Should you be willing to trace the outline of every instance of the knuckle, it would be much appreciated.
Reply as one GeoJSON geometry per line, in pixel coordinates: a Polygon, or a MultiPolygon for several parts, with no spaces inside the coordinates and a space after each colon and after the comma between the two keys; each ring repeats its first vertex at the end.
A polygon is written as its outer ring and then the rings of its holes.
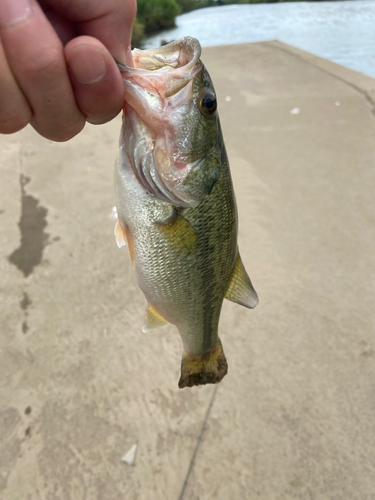
{"type": "Polygon", "coordinates": [[[62,62],[63,58],[63,54],[61,50],[57,47],[48,47],[41,51],[37,54],[26,64],[24,69],[24,73],[27,79],[35,80],[39,80],[41,77],[46,78],[53,76],[61,72],[62,62]]]}
{"type": "Polygon", "coordinates": [[[83,129],[85,125],[85,122],[81,123],[75,127],[62,132],[59,136],[53,139],[57,142],[66,142],[68,141],[80,133],[83,129]]]}
{"type": "Polygon", "coordinates": [[[10,118],[10,119],[6,120],[0,119],[0,133],[3,134],[12,134],[17,132],[23,129],[28,123],[10,118]]]}
{"type": "Polygon", "coordinates": [[[98,125],[104,124],[110,121],[116,117],[118,115],[119,111],[117,110],[115,111],[98,115],[92,115],[87,117],[87,121],[91,124],[98,125]]]}
{"type": "Polygon", "coordinates": [[[57,142],[66,142],[73,138],[81,132],[85,125],[85,119],[80,119],[70,124],[66,124],[62,128],[60,123],[56,126],[46,125],[45,124],[41,125],[31,122],[32,125],[37,132],[45,138],[52,141],[57,142]]]}
{"type": "Polygon", "coordinates": [[[111,96],[111,99],[105,99],[105,95],[109,95],[104,93],[97,94],[101,99],[94,99],[83,101],[78,101],[79,106],[83,114],[87,117],[87,121],[93,124],[102,124],[107,122],[113,119],[121,110],[123,106],[123,99],[121,93],[117,98],[115,95],[111,96]]]}
{"type": "Polygon", "coordinates": [[[122,109],[124,105],[124,88],[121,76],[114,70],[113,74],[110,72],[108,79],[100,84],[94,89],[79,89],[75,94],[77,104],[82,113],[87,117],[87,121],[93,124],[100,124],[108,122],[116,116],[122,109]],[[119,80],[117,80],[117,76],[120,76],[119,80]]]}
{"type": "Polygon", "coordinates": [[[17,111],[13,110],[3,111],[0,114],[0,133],[5,134],[10,134],[15,133],[23,129],[30,122],[32,115],[30,110],[17,111]]]}

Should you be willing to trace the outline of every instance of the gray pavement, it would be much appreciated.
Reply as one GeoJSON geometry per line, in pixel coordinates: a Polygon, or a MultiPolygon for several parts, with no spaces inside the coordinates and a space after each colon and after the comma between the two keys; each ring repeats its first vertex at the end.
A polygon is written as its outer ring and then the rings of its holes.
{"type": "Polygon", "coordinates": [[[181,353],[180,337],[173,325],[142,334],[145,300],[137,287],[126,250],[116,248],[113,235],[113,167],[121,118],[101,127],[88,126],[77,138],[61,145],[40,138],[30,127],[15,135],[0,137],[0,494],[1,500],[184,500],[375,499],[375,117],[374,113],[375,83],[372,79],[276,41],[204,49],[203,58],[218,91],[221,119],[231,166],[240,215],[239,243],[243,260],[261,299],[254,312],[225,301],[219,329],[229,364],[229,374],[219,385],[180,390],[177,386],[181,353]],[[120,460],[137,443],[136,463],[131,466],[120,460]]]}

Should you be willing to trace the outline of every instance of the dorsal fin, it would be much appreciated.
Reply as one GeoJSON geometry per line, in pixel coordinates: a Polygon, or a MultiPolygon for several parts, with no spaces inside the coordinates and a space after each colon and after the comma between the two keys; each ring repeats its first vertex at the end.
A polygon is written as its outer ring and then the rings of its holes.
{"type": "Polygon", "coordinates": [[[169,322],[165,320],[156,310],[153,306],[148,303],[146,310],[146,316],[144,325],[142,329],[143,332],[145,333],[151,330],[165,325],[169,322]]]}
{"type": "Polygon", "coordinates": [[[226,299],[249,308],[254,308],[259,304],[258,296],[244,267],[239,252],[231,275],[225,296],[226,299]]]}

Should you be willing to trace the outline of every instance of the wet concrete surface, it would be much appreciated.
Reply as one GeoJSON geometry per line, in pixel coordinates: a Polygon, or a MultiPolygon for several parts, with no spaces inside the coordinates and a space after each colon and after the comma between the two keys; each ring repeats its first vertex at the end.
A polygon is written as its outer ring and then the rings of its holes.
{"type": "Polygon", "coordinates": [[[25,277],[29,276],[33,271],[35,266],[41,263],[44,248],[48,240],[48,234],[44,230],[47,225],[46,219],[47,213],[47,209],[39,205],[39,201],[31,195],[27,194],[25,188],[31,179],[21,174],[20,176],[21,198],[21,213],[19,222],[20,236],[21,238],[20,245],[9,257],[9,261],[17,267],[22,272],[25,277]]]}
{"type": "Polygon", "coordinates": [[[102,127],[89,126],[77,137],[63,145],[42,139],[30,127],[13,136],[0,136],[0,498],[6,500],[124,500],[356,499],[375,500],[375,201],[375,153],[374,80],[276,41],[205,49],[202,57],[212,76],[219,98],[219,109],[239,207],[241,255],[261,300],[254,312],[225,301],[219,331],[229,363],[229,373],[219,385],[180,390],[177,386],[182,345],[173,325],[142,334],[145,300],[137,286],[126,249],[118,250],[113,238],[113,168],[121,117],[102,127]],[[138,447],[134,466],[121,460],[135,443],[138,447]]]}

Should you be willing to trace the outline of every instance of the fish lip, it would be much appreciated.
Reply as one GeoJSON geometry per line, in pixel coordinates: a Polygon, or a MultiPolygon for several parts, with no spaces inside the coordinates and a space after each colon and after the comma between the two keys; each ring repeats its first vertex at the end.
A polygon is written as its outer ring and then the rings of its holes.
{"type": "Polygon", "coordinates": [[[192,37],[186,36],[156,49],[148,49],[144,50],[136,49],[132,49],[133,62],[135,59],[135,67],[131,67],[116,61],[116,63],[121,72],[128,72],[141,74],[156,71],[166,67],[170,69],[184,68],[191,69],[198,61],[201,54],[201,46],[198,40],[192,37]],[[188,62],[184,64],[179,64],[174,68],[173,67],[180,60],[182,48],[184,48],[186,53],[186,48],[190,49],[192,56],[188,62]],[[179,53],[178,57],[176,56],[168,58],[164,57],[164,53],[167,54],[175,49],[178,49],[179,53]],[[150,62],[150,58],[154,63],[155,69],[152,69],[150,62]],[[160,63],[164,63],[163,66],[157,67],[160,63]]]}
{"type": "Polygon", "coordinates": [[[190,82],[201,69],[203,65],[200,61],[201,49],[199,41],[192,37],[184,37],[157,49],[150,49],[146,50],[132,49],[132,55],[135,67],[131,67],[116,61],[116,63],[124,78],[125,86],[126,87],[127,80],[133,81],[139,78],[146,77],[155,83],[153,90],[163,98],[172,96],[190,82]]]}

